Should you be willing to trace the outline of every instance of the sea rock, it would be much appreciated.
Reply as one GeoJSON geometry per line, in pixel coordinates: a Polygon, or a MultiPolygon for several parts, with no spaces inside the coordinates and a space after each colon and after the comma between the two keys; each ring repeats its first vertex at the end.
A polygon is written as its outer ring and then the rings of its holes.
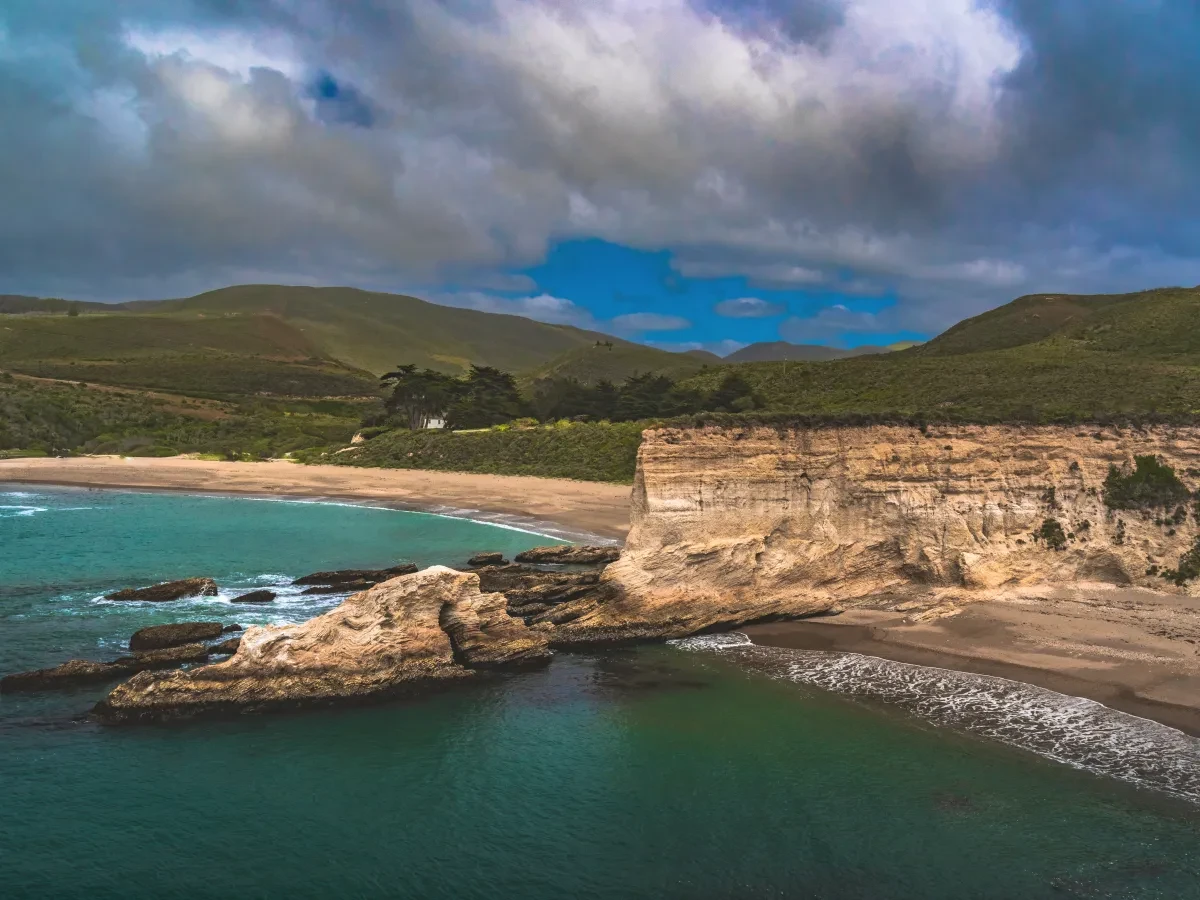
{"type": "Polygon", "coordinates": [[[333,584],[316,586],[307,588],[300,593],[304,595],[319,595],[345,593],[352,593],[368,589],[379,583],[373,580],[358,580],[333,584]]]}
{"type": "Polygon", "coordinates": [[[241,632],[245,629],[240,624],[235,623],[226,626],[222,629],[222,633],[225,634],[241,632]]]}
{"type": "Polygon", "coordinates": [[[12,693],[51,690],[113,680],[146,670],[168,668],[191,662],[197,662],[206,660],[210,649],[202,644],[190,644],[181,646],[138,653],[109,662],[98,662],[83,660],[71,660],[56,667],[15,674],[0,679],[0,693],[12,693]]]}
{"type": "Polygon", "coordinates": [[[505,565],[507,562],[502,553],[494,552],[487,552],[474,555],[468,561],[468,566],[475,568],[487,566],[505,565]]]}
{"type": "Polygon", "coordinates": [[[265,589],[250,592],[231,599],[231,603],[265,603],[274,601],[278,595],[275,592],[265,589]]]}
{"type": "Polygon", "coordinates": [[[139,630],[130,637],[129,646],[132,651],[140,651],[155,650],[208,640],[219,636],[222,632],[222,624],[218,622],[186,622],[147,627],[139,630]]]}
{"type": "Polygon", "coordinates": [[[418,571],[417,566],[411,563],[405,563],[390,568],[375,570],[354,569],[317,572],[294,580],[293,585],[329,585],[364,582],[379,583],[395,577],[414,573],[418,571]]]}
{"type": "Polygon", "coordinates": [[[218,594],[218,586],[212,578],[188,578],[158,584],[144,588],[128,588],[106,596],[107,600],[120,601],[166,602],[194,596],[212,596],[218,594]]]}
{"type": "Polygon", "coordinates": [[[514,557],[514,561],[521,563],[599,564],[615,562],[621,555],[620,548],[612,546],[587,546],[559,545],[534,548],[518,554],[514,557]]]}
{"type": "Polygon", "coordinates": [[[237,652],[241,642],[241,636],[231,638],[217,644],[209,646],[210,653],[215,654],[231,655],[237,652]]]}
{"type": "Polygon", "coordinates": [[[335,609],[299,625],[251,627],[244,633],[237,653],[227,661],[182,672],[140,674],[115,688],[94,710],[100,720],[112,722],[156,721],[189,716],[259,711],[317,704],[354,702],[392,696],[415,687],[472,677],[476,669],[547,662],[549,655],[547,636],[506,615],[504,595],[480,592],[478,575],[436,566],[412,575],[395,578],[352,596],[335,609]]]}
{"type": "Polygon", "coordinates": [[[535,611],[541,612],[553,605],[583,597],[597,589],[600,579],[600,573],[595,571],[578,571],[546,570],[518,564],[513,565],[484,567],[478,570],[482,591],[500,591],[506,595],[510,615],[525,617],[535,614],[532,610],[536,607],[543,607],[535,611]]]}

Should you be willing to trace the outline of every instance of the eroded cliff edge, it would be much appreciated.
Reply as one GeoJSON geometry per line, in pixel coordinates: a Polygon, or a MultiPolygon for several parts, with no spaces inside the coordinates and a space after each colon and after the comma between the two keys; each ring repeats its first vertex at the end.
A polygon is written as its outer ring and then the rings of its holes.
{"type": "Polygon", "coordinates": [[[927,426],[871,426],[815,429],[756,427],[651,430],[644,435],[634,489],[632,527],[623,556],[604,573],[605,591],[550,611],[535,621],[557,644],[681,635],[758,620],[812,615],[837,608],[934,593],[981,598],[1005,586],[1099,582],[1180,591],[1147,572],[1156,566],[1172,566],[1195,542],[1199,526],[1190,508],[1184,521],[1163,522],[1164,512],[1112,511],[1105,505],[1103,484],[1111,466],[1130,467],[1136,456],[1153,455],[1170,465],[1193,490],[1200,479],[1200,428],[1190,427],[927,426]],[[1062,525],[1065,547],[1056,551],[1033,535],[1050,519],[1062,525]]]}

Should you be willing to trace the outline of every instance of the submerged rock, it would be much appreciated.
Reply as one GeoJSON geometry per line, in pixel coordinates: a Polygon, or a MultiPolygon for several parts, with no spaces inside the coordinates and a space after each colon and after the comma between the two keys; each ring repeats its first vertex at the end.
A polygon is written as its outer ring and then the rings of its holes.
{"type": "Polygon", "coordinates": [[[507,615],[502,594],[480,592],[478,576],[437,566],[406,577],[393,579],[353,596],[333,610],[299,625],[248,628],[235,655],[225,662],[177,673],[142,673],[115,688],[93,711],[101,720],[111,722],[157,721],[196,715],[259,711],[317,704],[354,702],[391,696],[418,685],[471,677],[474,669],[547,662],[549,655],[546,636],[507,615]]]}
{"type": "Polygon", "coordinates": [[[265,603],[274,601],[278,595],[275,592],[265,589],[250,592],[231,599],[231,603],[265,603]]]}
{"type": "Polygon", "coordinates": [[[369,580],[360,580],[340,583],[310,587],[302,591],[301,595],[319,595],[343,593],[353,593],[371,588],[380,582],[369,580]]]}
{"type": "Polygon", "coordinates": [[[487,552],[474,555],[468,561],[468,566],[475,568],[490,566],[505,565],[507,562],[502,553],[494,552],[487,552]]]}
{"type": "Polygon", "coordinates": [[[364,582],[378,583],[397,577],[414,573],[418,571],[417,565],[410,563],[405,563],[389,568],[376,570],[356,569],[324,571],[313,573],[295,580],[293,585],[333,585],[364,582]]]}
{"type": "Polygon", "coordinates": [[[222,642],[209,646],[210,653],[215,654],[231,655],[237,652],[241,642],[241,636],[230,638],[222,642]]]}
{"type": "Polygon", "coordinates": [[[166,602],[194,596],[212,596],[218,594],[218,586],[212,578],[188,578],[158,584],[144,588],[128,588],[106,596],[107,600],[120,601],[166,602]]]}
{"type": "Polygon", "coordinates": [[[146,670],[169,668],[187,663],[207,660],[209,648],[201,644],[188,644],[181,646],[138,653],[109,662],[99,662],[83,660],[71,660],[56,667],[15,674],[0,679],[0,693],[12,693],[51,690],[113,680],[146,670]]]}
{"type": "Polygon", "coordinates": [[[614,562],[620,557],[621,549],[614,546],[586,546],[560,545],[534,548],[518,554],[513,559],[519,563],[601,564],[614,562]]]}
{"type": "Polygon", "coordinates": [[[208,640],[219,636],[223,631],[221,622],[186,622],[147,627],[139,630],[130,637],[129,646],[132,651],[155,650],[208,640]]]}

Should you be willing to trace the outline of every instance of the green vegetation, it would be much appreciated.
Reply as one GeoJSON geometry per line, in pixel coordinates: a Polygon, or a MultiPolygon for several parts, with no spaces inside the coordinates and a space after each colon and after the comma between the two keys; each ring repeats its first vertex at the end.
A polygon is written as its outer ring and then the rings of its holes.
{"type": "Polygon", "coordinates": [[[1135,468],[1131,471],[1111,466],[1104,484],[1104,502],[1111,509],[1134,510],[1165,509],[1177,506],[1182,513],[1183,505],[1191,500],[1191,491],[1181,482],[1172,468],[1151,455],[1135,457],[1135,468]]]}
{"type": "Polygon", "coordinates": [[[444,470],[512,475],[528,475],[608,482],[631,483],[642,430],[653,423],[582,423],[562,422],[534,427],[514,427],[502,425],[485,431],[457,432],[442,430],[409,431],[396,429],[337,453],[310,459],[344,465],[444,470]]]}
{"type": "Polygon", "coordinates": [[[719,363],[720,359],[710,354],[700,356],[687,353],[673,353],[642,345],[625,343],[608,339],[570,350],[521,375],[518,380],[523,392],[529,395],[537,394],[547,382],[575,381],[585,386],[593,386],[601,382],[619,383],[632,376],[651,374],[664,375],[676,380],[693,375],[719,363]]]}
{"type": "Polygon", "coordinates": [[[1189,582],[1200,577],[1200,538],[1197,538],[1192,547],[1182,555],[1176,569],[1163,569],[1159,574],[1165,579],[1172,581],[1178,586],[1184,586],[1189,582]]]}
{"type": "Polygon", "coordinates": [[[1043,541],[1050,550],[1058,551],[1064,549],[1067,545],[1068,538],[1060,522],[1052,517],[1044,520],[1040,527],[1033,535],[1034,539],[1043,541]]]}
{"type": "Polygon", "coordinates": [[[249,402],[240,404],[197,401],[184,397],[41,382],[0,374],[0,451],[9,457],[84,452],[135,455],[170,455],[194,452],[216,453],[223,458],[262,458],[316,446],[342,445],[349,440],[367,404],[335,404],[333,409],[322,409],[322,403],[249,402]]]}

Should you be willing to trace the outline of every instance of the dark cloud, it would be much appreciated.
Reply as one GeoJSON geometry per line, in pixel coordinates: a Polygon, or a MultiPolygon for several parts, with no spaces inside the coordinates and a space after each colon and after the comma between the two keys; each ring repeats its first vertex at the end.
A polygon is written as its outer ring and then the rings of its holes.
{"type": "MultiPolygon", "coordinates": [[[[928,332],[1024,291],[1117,290],[1200,279],[1200,79],[1194,74],[1200,7],[1187,0],[1132,5],[1124,0],[933,0],[915,5],[886,0],[671,0],[566,4],[551,0],[376,0],[352,4],[323,0],[129,0],[118,5],[65,0],[0,10],[0,290],[119,298],[181,293],[252,278],[399,288],[412,284],[487,285],[540,261],[554,240],[591,237],[671,254],[681,278],[742,276],[756,286],[895,296],[887,327],[928,332]]],[[[562,319],[587,315],[530,291],[529,307],[562,319]]],[[[833,310],[828,321],[790,326],[831,330],[845,324],[833,310]]]]}

